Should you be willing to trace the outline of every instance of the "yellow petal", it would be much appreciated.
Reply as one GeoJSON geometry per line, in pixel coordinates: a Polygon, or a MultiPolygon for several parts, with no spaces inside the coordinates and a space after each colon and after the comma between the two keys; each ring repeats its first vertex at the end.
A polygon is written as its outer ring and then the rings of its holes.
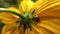
{"type": "Polygon", "coordinates": [[[3,13],[0,13],[0,19],[3,23],[8,24],[12,24],[17,23],[15,22],[19,19],[18,18],[16,15],[9,13],[5,12],[1,12],[3,13]]]}
{"type": "Polygon", "coordinates": [[[40,26],[46,29],[55,34],[60,34],[60,22],[59,24],[60,20],[60,19],[51,19],[47,20],[43,20],[40,22],[41,23],[37,25],[40,26]]]}
{"type": "Polygon", "coordinates": [[[19,7],[21,12],[25,12],[25,11],[29,12],[33,11],[34,7],[34,2],[30,0],[24,0],[20,3],[19,7]]]}
{"type": "Polygon", "coordinates": [[[24,34],[23,27],[22,25],[18,31],[18,26],[15,25],[5,25],[3,28],[1,33],[4,34],[11,34],[12,31],[12,34],[24,34]],[[9,31],[5,31],[9,28],[10,30],[9,31]],[[8,27],[10,26],[11,28],[8,27]]]}
{"type": "Polygon", "coordinates": [[[31,26],[33,26],[33,31],[31,31],[35,33],[33,34],[52,34],[54,33],[45,28],[36,24],[31,26]]]}
{"type": "Polygon", "coordinates": [[[60,2],[57,2],[57,3],[50,5],[50,7],[43,10],[41,11],[44,11],[38,14],[40,18],[40,23],[39,21],[38,26],[40,26],[54,33],[55,34],[60,34],[60,2]]]}
{"type": "Polygon", "coordinates": [[[36,11],[35,11],[35,15],[38,14],[42,12],[45,10],[54,6],[59,5],[60,4],[60,0],[40,0],[35,3],[36,11]],[[41,2],[40,1],[41,1],[41,2]],[[39,3],[40,2],[40,3],[39,3]]]}
{"type": "MultiPolygon", "coordinates": [[[[19,17],[16,15],[6,12],[2,12],[1,14],[0,12],[0,18],[3,23],[8,24],[12,24],[17,22],[15,21],[17,21],[19,17]]],[[[15,12],[20,14],[19,10],[13,7],[6,8],[9,10],[15,11],[15,12]]]]}
{"type": "MultiPolygon", "coordinates": [[[[37,9],[36,9],[35,15],[39,15],[40,18],[40,22],[38,23],[38,26],[43,27],[44,28],[47,29],[46,31],[47,31],[47,32],[45,32],[46,33],[49,34],[47,33],[49,31],[52,32],[53,34],[60,34],[60,0],[55,0],[55,1],[54,0],[49,1],[45,0],[45,3],[42,3],[44,0],[43,1],[41,1],[41,3],[39,4],[39,2],[38,2],[38,5],[36,6],[37,9]],[[37,7],[38,6],[38,7],[37,7]],[[48,31],[47,30],[48,30],[48,31]]],[[[36,29],[37,31],[40,32],[39,29],[36,29]]],[[[43,32],[43,31],[40,31],[43,32]]],[[[44,33],[43,33],[44,34],[44,33]]]]}

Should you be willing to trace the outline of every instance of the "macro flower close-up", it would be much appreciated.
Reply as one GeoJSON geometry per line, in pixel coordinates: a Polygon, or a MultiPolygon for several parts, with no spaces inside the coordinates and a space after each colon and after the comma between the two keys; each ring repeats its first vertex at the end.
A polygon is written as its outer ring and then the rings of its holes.
{"type": "Polygon", "coordinates": [[[1,0],[0,3],[0,34],[60,34],[60,0],[1,0]]]}

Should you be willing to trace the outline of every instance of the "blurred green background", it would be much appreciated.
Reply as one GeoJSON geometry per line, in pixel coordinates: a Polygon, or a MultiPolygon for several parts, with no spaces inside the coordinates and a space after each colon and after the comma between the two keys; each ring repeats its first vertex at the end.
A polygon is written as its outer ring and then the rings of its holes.
{"type": "MultiPolygon", "coordinates": [[[[18,5],[22,0],[0,0],[0,8],[6,8],[13,5],[13,6],[17,7],[18,5]]],[[[37,0],[31,0],[34,2],[39,1],[37,0]]]]}

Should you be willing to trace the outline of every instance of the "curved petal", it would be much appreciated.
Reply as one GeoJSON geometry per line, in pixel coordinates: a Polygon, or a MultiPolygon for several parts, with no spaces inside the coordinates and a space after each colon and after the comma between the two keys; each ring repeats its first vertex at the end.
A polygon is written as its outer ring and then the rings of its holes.
{"type": "Polygon", "coordinates": [[[42,12],[38,14],[40,18],[40,23],[39,21],[38,26],[40,26],[54,33],[55,34],[60,34],[60,2],[57,2],[57,3],[50,5],[51,6],[43,10],[42,11],[42,12]]]}
{"type": "Polygon", "coordinates": [[[34,7],[34,2],[30,0],[24,0],[20,3],[19,8],[22,13],[25,12],[29,12],[33,11],[34,7]]]}
{"type": "Polygon", "coordinates": [[[38,25],[39,24],[35,24],[31,26],[33,26],[33,31],[31,32],[33,32],[36,34],[53,34],[53,32],[52,32],[47,29],[43,27],[38,25]],[[36,31],[34,31],[34,30],[35,30],[36,31]]]}
{"type": "Polygon", "coordinates": [[[37,25],[40,26],[48,30],[53,33],[58,34],[60,34],[60,22],[59,24],[60,20],[60,19],[51,19],[47,20],[43,20],[37,25]]]}
{"type": "Polygon", "coordinates": [[[17,15],[6,12],[1,12],[0,15],[0,19],[3,23],[8,24],[12,24],[17,22],[15,21],[17,21],[19,17],[17,15]]]}
{"type": "Polygon", "coordinates": [[[3,23],[7,24],[11,24],[16,23],[16,22],[18,19],[16,16],[16,15],[4,12],[2,13],[0,13],[0,19],[3,23]]]}
{"type": "Polygon", "coordinates": [[[5,25],[3,28],[1,33],[4,34],[24,34],[23,27],[22,25],[18,31],[18,26],[14,25],[5,25]],[[9,31],[6,31],[7,30],[9,31]]]}
{"type": "Polygon", "coordinates": [[[40,13],[47,9],[60,4],[60,0],[39,0],[41,1],[37,1],[35,4],[36,12],[35,10],[35,15],[40,13]],[[40,3],[39,4],[39,2],[40,2],[40,3]]]}
{"type": "Polygon", "coordinates": [[[3,28],[1,33],[4,34],[13,34],[15,31],[15,34],[18,34],[19,33],[16,26],[14,25],[5,25],[3,28]]]}
{"type": "Polygon", "coordinates": [[[56,5],[52,7],[42,11],[42,12],[37,15],[42,16],[53,16],[60,17],[60,3],[59,1],[58,5],[56,5]]]}
{"type": "MultiPolygon", "coordinates": [[[[36,8],[35,15],[38,15],[40,17],[40,20],[39,23],[37,24],[37,29],[39,25],[39,26],[44,28],[47,29],[47,30],[44,30],[47,31],[47,32],[50,31],[50,33],[53,33],[53,34],[60,34],[60,0],[55,0],[55,1],[54,0],[50,0],[50,1],[45,0],[45,1],[43,0],[41,3],[37,5],[38,7],[36,7],[37,9],[36,8]],[[42,3],[44,1],[45,3],[42,3]],[[49,30],[47,31],[47,30],[49,30]]],[[[40,28],[37,31],[39,31],[40,28]]],[[[43,32],[43,31],[40,31],[43,32]]],[[[38,2],[39,3],[39,2],[38,2]]],[[[45,32],[46,33],[46,32],[45,32]]],[[[48,34],[48,33],[47,33],[48,34]]]]}

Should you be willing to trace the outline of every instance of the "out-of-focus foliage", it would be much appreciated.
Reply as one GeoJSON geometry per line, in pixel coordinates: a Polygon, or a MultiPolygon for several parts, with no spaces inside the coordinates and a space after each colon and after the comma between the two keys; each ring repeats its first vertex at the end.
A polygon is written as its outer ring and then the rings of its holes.
{"type": "Polygon", "coordinates": [[[8,7],[8,3],[4,2],[4,0],[0,0],[0,8],[3,8],[8,7]]]}
{"type": "Polygon", "coordinates": [[[0,0],[0,6],[1,8],[5,8],[11,6],[17,7],[21,0],[0,0]]]}

